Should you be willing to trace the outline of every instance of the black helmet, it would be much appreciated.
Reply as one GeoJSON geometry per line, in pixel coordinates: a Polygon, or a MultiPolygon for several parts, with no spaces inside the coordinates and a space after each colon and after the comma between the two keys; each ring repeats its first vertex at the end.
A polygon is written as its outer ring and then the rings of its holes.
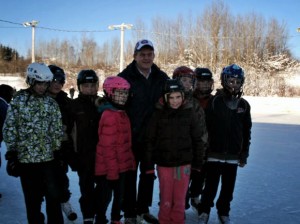
{"type": "Polygon", "coordinates": [[[201,68],[199,67],[195,69],[196,78],[200,80],[211,80],[213,79],[212,72],[207,68],[201,68]]]}
{"type": "Polygon", "coordinates": [[[81,70],[78,74],[77,78],[77,82],[78,88],[79,90],[79,85],[85,83],[96,83],[100,80],[99,79],[95,71],[93,70],[81,70]]]}
{"type": "Polygon", "coordinates": [[[213,91],[214,87],[214,82],[213,78],[212,73],[208,68],[202,68],[198,67],[194,71],[196,75],[197,83],[194,93],[197,98],[200,97],[205,97],[209,95],[213,91]],[[199,85],[197,84],[202,82],[206,82],[207,83],[203,85],[199,85]]]}
{"type": "Polygon", "coordinates": [[[48,66],[51,71],[53,74],[53,80],[51,81],[57,81],[62,84],[66,83],[65,82],[66,76],[63,69],[55,65],[50,65],[48,66]]]}
{"type": "Polygon", "coordinates": [[[165,84],[163,94],[164,92],[164,99],[166,103],[168,98],[168,96],[171,94],[169,93],[176,92],[181,92],[181,93],[184,98],[184,88],[181,83],[178,79],[168,79],[165,84]]]}

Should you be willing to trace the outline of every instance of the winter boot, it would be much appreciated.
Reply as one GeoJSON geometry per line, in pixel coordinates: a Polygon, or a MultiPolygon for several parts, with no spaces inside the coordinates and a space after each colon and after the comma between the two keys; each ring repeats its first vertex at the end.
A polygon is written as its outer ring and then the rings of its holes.
{"type": "Polygon", "coordinates": [[[218,216],[220,223],[221,224],[230,224],[231,223],[230,220],[229,216],[218,216]]]}
{"type": "Polygon", "coordinates": [[[200,218],[197,220],[199,220],[198,224],[207,224],[209,219],[209,214],[203,212],[203,213],[200,214],[198,218],[200,218]]]}
{"type": "Polygon", "coordinates": [[[111,221],[111,224],[123,224],[120,220],[118,221],[111,221]]]}
{"type": "Polygon", "coordinates": [[[191,198],[191,204],[193,211],[197,213],[198,215],[198,207],[200,203],[200,201],[199,197],[193,197],[195,198],[191,198]]]}
{"type": "Polygon", "coordinates": [[[137,216],[137,224],[147,223],[152,224],[159,224],[159,222],[157,218],[151,214],[149,213],[144,213],[142,214],[137,216]]]}
{"type": "Polygon", "coordinates": [[[137,224],[137,219],[135,218],[125,218],[125,220],[124,224],[137,224]]]}
{"type": "Polygon", "coordinates": [[[93,224],[94,223],[94,219],[92,218],[85,218],[83,221],[84,224],[93,224]]]}
{"type": "Polygon", "coordinates": [[[77,215],[73,208],[72,207],[69,201],[68,202],[62,203],[61,204],[62,209],[65,214],[70,221],[73,221],[77,219],[77,215]]]}

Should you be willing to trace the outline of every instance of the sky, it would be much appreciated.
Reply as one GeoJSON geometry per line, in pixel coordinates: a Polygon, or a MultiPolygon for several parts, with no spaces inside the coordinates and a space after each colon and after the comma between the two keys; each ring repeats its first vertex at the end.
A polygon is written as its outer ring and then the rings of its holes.
{"type": "MultiPolygon", "coordinates": [[[[14,0],[0,0],[1,7],[0,24],[0,44],[16,49],[23,56],[27,55],[27,50],[31,48],[31,28],[22,26],[23,22],[39,21],[35,34],[36,44],[40,41],[49,41],[57,38],[61,40],[67,39],[72,40],[81,38],[83,32],[69,32],[72,31],[97,31],[90,34],[100,44],[116,37],[120,38],[120,30],[108,30],[108,25],[133,24],[141,19],[144,23],[151,23],[151,19],[159,16],[163,18],[170,19],[176,18],[180,15],[187,16],[200,14],[207,6],[211,4],[212,0],[162,0],[122,0],[118,1],[114,0],[105,1],[97,0],[89,0],[85,1],[77,0],[54,0],[46,1],[28,0],[24,1],[14,0]],[[51,29],[42,29],[42,27],[47,28],[51,29]]],[[[267,21],[271,18],[276,18],[280,24],[282,22],[286,23],[289,34],[289,40],[288,44],[293,54],[296,58],[300,59],[300,33],[295,32],[300,25],[300,0],[275,0],[271,1],[265,0],[223,0],[233,15],[241,15],[253,12],[264,17],[267,21]]],[[[130,30],[126,30],[125,35],[125,40],[130,39],[130,30]]],[[[138,40],[131,40],[135,42],[138,40]]]]}
{"type": "MultiPolygon", "coordinates": [[[[268,223],[277,224],[298,224],[300,219],[300,176],[299,172],[300,168],[300,152],[299,154],[300,143],[299,139],[300,133],[300,108],[295,106],[300,104],[300,98],[260,97],[244,97],[250,102],[253,124],[250,151],[247,165],[243,168],[238,168],[236,184],[230,214],[232,223],[241,224],[264,224],[268,223]]],[[[0,192],[3,196],[0,200],[0,222],[7,224],[26,224],[26,213],[24,199],[21,188],[20,179],[12,177],[7,175],[5,170],[6,160],[3,158],[6,151],[5,145],[2,145],[2,166],[0,170],[0,192]]],[[[74,222],[68,221],[65,217],[65,224],[82,224],[82,216],[80,212],[79,200],[80,194],[77,173],[69,171],[68,175],[70,180],[70,189],[72,193],[71,199],[71,203],[78,215],[78,219],[74,222]]],[[[151,213],[157,216],[159,196],[158,181],[156,178],[152,206],[150,209],[151,213]]],[[[197,216],[190,207],[186,212],[186,224],[193,224],[197,223],[197,216]]],[[[211,211],[209,224],[217,224],[217,213],[215,207],[211,211]]],[[[110,206],[107,212],[107,218],[110,218],[110,206]]],[[[41,210],[45,213],[45,202],[41,210]]]]}

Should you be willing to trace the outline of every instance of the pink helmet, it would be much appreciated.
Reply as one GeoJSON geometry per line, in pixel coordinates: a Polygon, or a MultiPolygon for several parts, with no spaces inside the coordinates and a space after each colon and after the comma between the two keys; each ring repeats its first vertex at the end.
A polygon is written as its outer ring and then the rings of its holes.
{"type": "Polygon", "coordinates": [[[127,89],[127,91],[130,87],[130,85],[124,78],[117,76],[111,76],[106,78],[103,84],[103,89],[107,97],[112,97],[113,93],[115,89],[127,89]]]}

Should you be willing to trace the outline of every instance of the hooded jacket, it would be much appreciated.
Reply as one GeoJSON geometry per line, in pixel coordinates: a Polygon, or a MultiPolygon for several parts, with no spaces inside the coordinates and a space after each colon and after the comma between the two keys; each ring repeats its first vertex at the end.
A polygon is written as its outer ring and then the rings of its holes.
{"type": "Polygon", "coordinates": [[[3,138],[7,146],[7,151],[17,151],[19,163],[37,163],[50,161],[54,159],[54,152],[60,149],[61,142],[63,134],[62,128],[61,115],[58,105],[50,96],[37,96],[33,94],[30,89],[28,89],[19,91],[9,105],[6,118],[3,129],[3,138]]]}
{"type": "Polygon", "coordinates": [[[212,158],[222,160],[236,160],[242,163],[247,163],[247,159],[249,155],[249,149],[251,137],[251,130],[252,124],[250,110],[251,109],[249,103],[245,99],[232,97],[222,90],[218,90],[217,94],[213,98],[207,109],[207,125],[210,141],[210,145],[207,154],[208,158],[212,158]]]}
{"type": "Polygon", "coordinates": [[[68,104],[67,109],[68,118],[67,123],[67,129],[68,137],[73,140],[73,146],[74,144],[73,152],[69,156],[69,163],[72,169],[75,170],[81,169],[91,171],[89,172],[94,172],[94,167],[96,147],[98,140],[98,125],[100,116],[95,105],[95,101],[98,96],[89,96],[79,93],[78,98],[74,99],[68,104]]]}
{"type": "Polygon", "coordinates": [[[100,106],[101,118],[99,122],[99,126],[98,131],[99,140],[97,146],[96,154],[95,173],[96,176],[105,175],[108,180],[117,180],[119,177],[119,173],[125,172],[129,170],[135,170],[136,166],[134,158],[131,147],[131,135],[130,122],[128,117],[125,111],[117,109],[107,102],[100,106]],[[102,108],[104,112],[101,112],[102,108]]]}
{"type": "Polygon", "coordinates": [[[179,108],[177,109],[172,109],[165,105],[162,106],[157,103],[157,109],[154,113],[149,123],[146,136],[146,147],[145,160],[149,170],[153,169],[153,164],[165,167],[174,167],[191,164],[194,169],[200,170],[202,166],[204,154],[207,146],[207,135],[205,123],[201,122],[204,118],[195,110],[191,101],[188,101],[179,108]]]}

